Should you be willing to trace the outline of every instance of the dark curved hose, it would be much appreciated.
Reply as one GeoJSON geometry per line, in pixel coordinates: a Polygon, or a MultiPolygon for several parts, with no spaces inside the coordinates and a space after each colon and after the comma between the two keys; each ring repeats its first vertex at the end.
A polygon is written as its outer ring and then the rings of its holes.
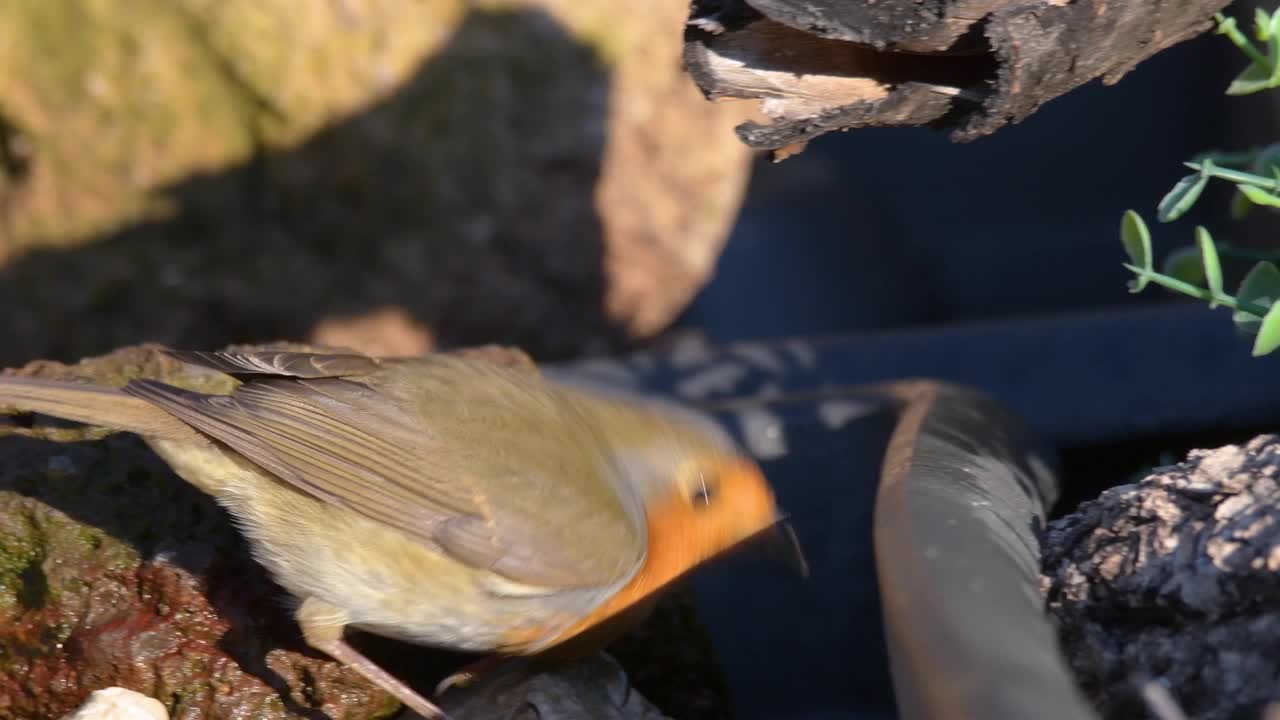
{"type": "Polygon", "coordinates": [[[1038,533],[1058,490],[1051,452],[1026,430],[1020,420],[987,397],[969,388],[928,381],[884,385],[885,390],[904,404],[883,464],[874,522],[875,551],[892,672],[900,715],[905,720],[1096,720],[1097,716],[1074,685],[1041,602],[1038,533]]]}

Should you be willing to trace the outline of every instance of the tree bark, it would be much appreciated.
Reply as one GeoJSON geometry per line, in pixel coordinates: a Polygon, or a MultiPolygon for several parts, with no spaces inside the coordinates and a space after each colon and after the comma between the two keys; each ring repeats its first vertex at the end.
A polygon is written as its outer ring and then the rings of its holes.
{"type": "Polygon", "coordinates": [[[737,127],[738,136],[751,147],[778,151],[784,157],[807,141],[831,131],[870,126],[927,126],[950,129],[953,141],[970,141],[1027,118],[1046,102],[1098,77],[1111,85],[1151,55],[1210,29],[1210,16],[1228,4],[1225,0],[1078,0],[884,0],[879,2],[824,0],[695,0],[685,43],[685,67],[708,98],[759,99],[766,123],[750,121],[737,127]]]}
{"type": "Polygon", "coordinates": [[[1049,611],[1059,625],[1062,647],[1082,686],[1109,720],[1146,716],[1139,693],[1145,682],[1163,683],[1189,717],[1207,720],[1263,717],[1263,708],[1280,697],[1280,508],[1280,436],[1261,436],[1244,445],[1193,451],[1184,463],[1157,469],[1141,481],[1114,488],[1049,526],[1043,544],[1043,584],[1049,611]]]}

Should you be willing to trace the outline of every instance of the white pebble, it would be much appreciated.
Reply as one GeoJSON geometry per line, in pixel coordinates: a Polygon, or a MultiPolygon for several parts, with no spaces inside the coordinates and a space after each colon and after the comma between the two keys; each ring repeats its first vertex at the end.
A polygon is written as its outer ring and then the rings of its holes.
{"type": "Polygon", "coordinates": [[[61,720],[169,720],[168,712],[159,701],[131,690],[119,687],[112,687],[95,691],[79,709],[65,716],[61,720]]]}

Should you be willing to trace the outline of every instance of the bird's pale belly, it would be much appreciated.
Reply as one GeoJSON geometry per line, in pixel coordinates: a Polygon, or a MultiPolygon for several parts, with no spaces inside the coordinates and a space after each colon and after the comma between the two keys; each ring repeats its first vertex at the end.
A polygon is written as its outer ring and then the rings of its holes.
{"type": "Polygon", "coordinates": [[[602,599],[598,592],[583,591],[527,596],[495,593],[482,572],[362,515],[317,500],[291,488],[236,453],[217,446],[197,449],[157,440],[151,444],[177,472],[214,496],[229,512],[249,540],[256,559],[265,566],[277,582],[300,601],[312,596],[346,612],[345,624],[407,642],[475,652],[512,649],[514,645],[535,645],[554,637],[585,614],[602,599]]]}

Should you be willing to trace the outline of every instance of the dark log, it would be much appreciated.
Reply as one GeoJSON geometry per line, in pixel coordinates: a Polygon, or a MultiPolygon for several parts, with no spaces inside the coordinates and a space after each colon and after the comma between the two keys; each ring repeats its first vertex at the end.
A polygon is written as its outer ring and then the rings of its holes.
{"type": "Polygon", "coordinates": [[[1193,451],[1184,463],[1157,469],[1140,481],[1114,488],[1050,525],[1042,544],[1044,591],[1049,612],[1057,622],[1063,651],[1082,685],[1107,720],[1145,717],[1146,691],[1163,686],[1189,717],[1205,720],[1262,718],[1267,707],[1280,699],[1280,539],[1280,437],[1269,434],[1242,445],[1193,451]]]}
{"type": "Polygon", "coordinates": [[[1229,3],[1220,0],[855,0],[694,0],[685,40],[685,67],[708,99],[758,99],[768,123],[748,122],[737,127],[738,136],[753,148],[775,150],[783,158],[807,141],[830,131],[869,126],[927,126],[950,130],[953,141],[969,142],[1029,116],[1045,103],[1098,77],[1110,86],[1151,55],[1209,30],[1212,15],[1229,3]]]}

